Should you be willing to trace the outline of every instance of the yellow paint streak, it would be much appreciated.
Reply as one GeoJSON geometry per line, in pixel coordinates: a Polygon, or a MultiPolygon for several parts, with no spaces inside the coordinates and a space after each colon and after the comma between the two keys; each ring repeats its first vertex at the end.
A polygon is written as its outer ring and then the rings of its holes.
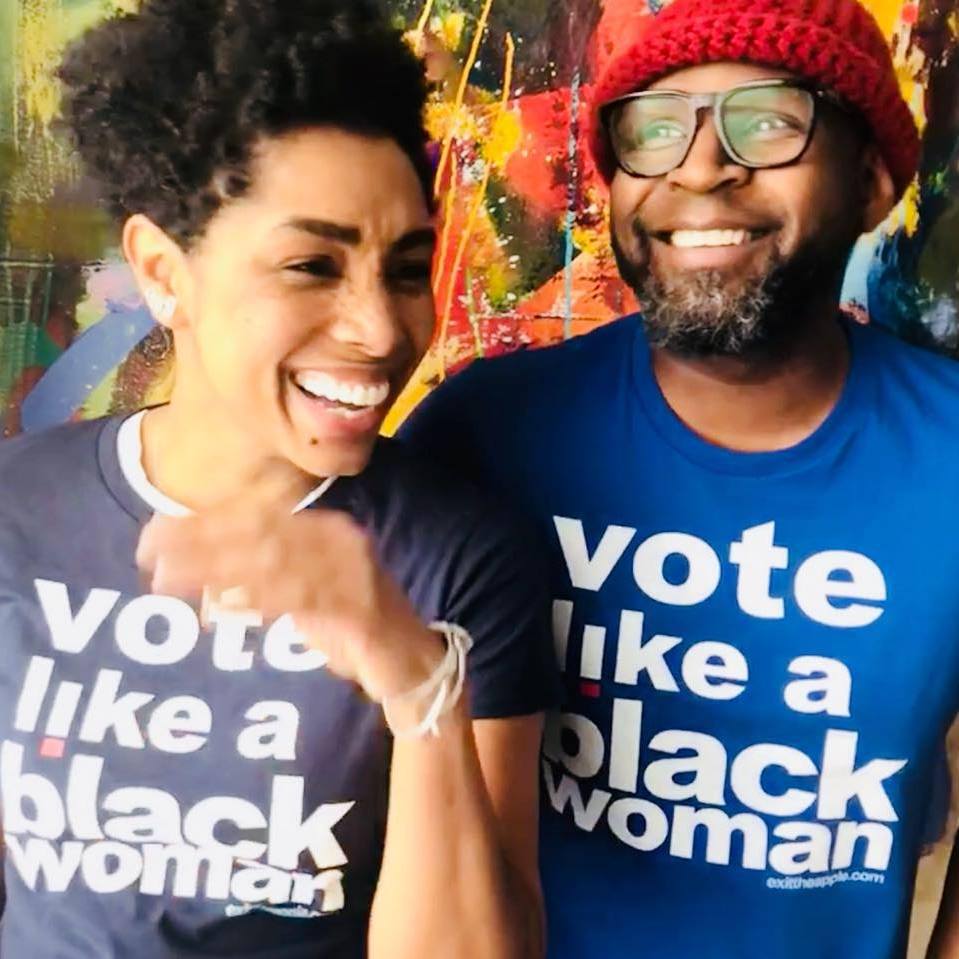
{"type": "Polygon", "coordinates": [[[466,224],[459,241],[447,285],[445,302],[441,316],[438,348],[440,361],[440,380],[446,379],[446,354],[449,323],[452,311],[453,300],[457,286],[457,281],[471,236],[484,203],[492,170],[491,166],[487,164],[472,204],[466,224]]]}
{"type": "Polygon", "coordinates": [[[504,168],[511,155],[517,150],[522,140],[522,129],[521,120],[517,112],[504,109],[500,109],[497,114],[488,137],[482,142],[482,153],[484,161],[500,171],[504,168]]]}
{"type": "MultiPolygon", "coordinates": [[[[875,18],[885,36],[889,39],[898,38],[896,72],[899,87],[916,120],[920,133],[924,130],[927,120],[924,110],[924,92],[921,80],[925,73],[925,57],[919,49],[910,43],[912,27],[902,20],[903,0],[865,0],[865,6],[875,18]]],[[[909,236],[915,235],[919,225],[919,188],[915,182],[907,190],[901,202],[891,213],[883,227],[890,234],[902,229],[909,236]]]]}
{"type": "Polygon", "coordinates": [[[501,302],[509,290],[509,274],[502,263],[492,263],[487,268],[485,278],[485,285],[488,298],[494,302],[501,302]]]}
{"type": "MultiPolygon", "coordinates": [[[[447,286],[445,303],[441,317],[439,342],[440,380],[445,379],[446,371],[446,353],[448,329],[457,282],[464,258],[480,212],[483,207],[494,165],[487,162],[480,185],[477,189],[467,221],[466,225],[460,238],[447,286]]],[[[502,95],[499,107],[499,117],[505,114],[512,87],[513,68],[515,55],[515,45],[511,34],[506,34],[506,52],[502,95]]]]}
{"type": "Polygon", "coordinates": [[[465,28],[466,19],[465,15],[461,10],[448,15],[443,19],[441,27],[441,33],[445,47],[450,51],[454,51],[459,48],[465,28]]]}
{"type": "Polygon", "coordinates": [[[65,41],[62,31],[62,12],[59,3],[49,3],[44,0],[22,0],[17,27],[18,43],[16,70],[22,109],[29,120],[39,124],[42,131],[48,128],[59,108],[59,89],[52,74],[65,41]]]}
{"type": "Polygon", "coordinates": [[[154,406],[167,403],[171,400],[175,376],[175,359],[171,356],[161,363],[157,374],[150,384],[143,399],[143,406],[154,406]]]}
{"type": "Polygon", "coordinates": [[[111,406],[118,375],[118,369],[113,369],[88,395],[81,406],[81,416],[85,419],[101,417],[108,414],[111,410],[111,406]]]}
{"type": "MultiPolygon", "coordinates": [[[[430,377],[427,370],[421,370],[411,380],[390,411],[381,429],[382,435],[392,436],[407,417],[430,392],[430,377]]],[[[424,366],[428,365],[430,361],[424,361],[424,366]]]]}
{"type": "Polygon", "coordinates": [[[457,112],[451,103],[434,102],[429,105],[426,115],[427,129],[434,139],[450,137],[451,143],[453,139],[478,140],[483,138],[484,129],[480,122],[482,114],[469,109],[462,109],[457,112]]]}
{"type": "Polygon", "coordinates": [[[903,0],[865,0],[864,5],[874,17],[887,38],[891,38],[899,22],[903,0]]]}
{"type": "MultiPolygon", "coordinates": [[[[20,107],[26,119],[26,132],[46,136],[60,106],[60,88],[55,73],[67,44],[104,18],[105,6],[100,0],[90,0],[86,3],[65,8],[60,0],[21,0],[17,21],[16,82],[20,100],[20,107]]],[[[124,0],[123,9],[135,9],[135,0],[124,0]]]]}
{"type": "MultiPolygon", "coordinates": [[[[85,297],[77,303],[74,315],[78,333],[85,332],[100,321],[103,316],[103,309],[101,303],[95,302],[89,297],[85,297]]],[[[88,283],[89,278],[85,277],[88,283]]]]}
{"type": "Polygon", "coordinates": [[[435,0],[426,0],[415,29],[416,33],[422,34],[426,27],[432,13],[435,0]]]}
{"type": "Polygon", "coordinates": [[[434,285],[438,285],[446,274],[446,270],[451,244],[451,235],[454,218],[455,204],[458,187],[458,159],[454,153],[452,160],[451,183],[444,200],[443,228],[439,245],[439,251],[434,270],[434,285]]]}
{"type": "Polygon", "coordinates": [[[583,253],[595,256],[608,249],[608,241],[603,233],[594,228],[576,224],[572,230],[572,234],[574,246],[583,253]]]}
{"type": "Polygon", "coordinates": [[[874,17],[883,33],[889,40],[898,39],[897,50],[896,74],[900,89],[906,102],[911,106],[921,133],[926,123],[922,107],[923,90],[919,79],[924,75],[925,59],[922,52],[909,42],[913,27],[902,20],[903,0],[865,0],[864,5],[874,17]]]}
{"type": "Polygon", "coordinates": [[[902,227],[906,234],[911,237],[915,235],[918,229],[920,217],[919,212],[919,185],[914,181],[906,191],[901,205],[902,227]]]}
{"type": "MultiPolygon", "coordinates": [[[[485,0],[484,7],[479,19],[471,47],[461,75],[454,102],[454,113],[458,114],[461,110],[465,99],[470,74],[476,62],[494,0],[485,0]]],[[[441,183],[448,164],[454,138],[455,124],[451,124],[444,140],[439,164],[436,172],[435,183],[438,187],[441,183]]]]}

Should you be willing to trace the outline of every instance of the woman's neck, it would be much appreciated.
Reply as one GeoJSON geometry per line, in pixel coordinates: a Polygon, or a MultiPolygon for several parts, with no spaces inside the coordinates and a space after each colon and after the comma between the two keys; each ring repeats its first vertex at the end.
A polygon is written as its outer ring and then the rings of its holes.
{"type": "Polygon", "coordinates": [[[174,398],[169,404],[149,410],[143,419],[141,430],[143,467],[149,481],[169,498],[193,511],[208,509],[245,494],[267,480],[290,487],[291,510],[319,481],[282,458],[266,456],[230,422],[207,411],[198,417],[194,408],[187,409],[174,398]]]}

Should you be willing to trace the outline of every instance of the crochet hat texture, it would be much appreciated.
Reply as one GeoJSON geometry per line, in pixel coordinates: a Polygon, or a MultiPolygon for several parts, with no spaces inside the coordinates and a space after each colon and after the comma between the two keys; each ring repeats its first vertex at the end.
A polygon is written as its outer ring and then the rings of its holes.
{"type": "Polygon", "coordinates": [[[622,47],[593,91],[589,142],[599,172],[608,183],[616,169],[598,118],[598,108],[611,99],[643,88],[660,77],[689,66],[726,61],[739,61],[783,69],[835,92],[863,115],[889,168],[900,197],[915,175],[921,146],[915,121],[900,91],[889,47],[873,17],[855,0],[675,0],[658,15],[641,18],[635,41],[622,47]]]}

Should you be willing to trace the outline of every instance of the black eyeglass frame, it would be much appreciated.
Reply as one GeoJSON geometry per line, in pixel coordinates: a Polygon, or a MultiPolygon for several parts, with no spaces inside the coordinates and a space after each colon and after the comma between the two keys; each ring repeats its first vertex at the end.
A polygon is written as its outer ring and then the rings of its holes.
{"type": "Polygon", "coordinates": [[[703,110],[710,109],[714,116],[722,116],[722,107],[728,98],[744,90],[773,87],[786,87],[805,91],[813,96],[813,114],[803,147],[792,159],[776,163],[752,163],[741,157],[728,141],[722,122],[714,123],[717,136],[727,156],[737,164],[750,169],[771,169],[787,166],[798,162],[807,150],[816,130],[818,116],[817,101],[823,101],[847,114],[857,116],[856,112],[837,94],[814,83],[792,78],[771,78],[744,82],[721,92],[694,94],[667,89],[635,91],[604,103],[599,109],[599,117],[609,149],[619,168],[633,178],[651,179],[664,175],[682,166],[687,158],[701,127],[703,110]],[[611,126],[612,113],[626,102],[666,95],[678,98],[688,104],[693,116],[692,132],[682,155],[673,166],[659,174],[643,174],[630,169],[621,158],[616,148],[611,126]]]}

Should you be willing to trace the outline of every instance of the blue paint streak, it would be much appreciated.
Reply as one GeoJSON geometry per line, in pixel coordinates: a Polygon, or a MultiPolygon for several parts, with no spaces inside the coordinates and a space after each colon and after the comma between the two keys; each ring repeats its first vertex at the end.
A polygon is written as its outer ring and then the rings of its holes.
{"type": "Polygon", "coordinates": [[[855,246],[847,267],[841,297],[843,303],[857,302],[861,306],[868,309],[869,303],[868,289],[869,283],[869,277],[878,248],[880,238],[879,233],[875,232],[859,239],[855,246]]]}
{"type": "Polygon", "coordinates": [[[884,236],[879,244],[869,272],[868,281],[870,318],[875,322],[903,335],[915,335],[923,328],[922,313],[925,306],[925,297],[920,297],[921,289],[912,278],[917,275],[916,254],[922,236],[910,237],[903,229],[894,234],[884,236]]]}
{"type": "Polygon", "coordinates": [[[75,340],[71,345],[48,369],[21,405],[22,427],[25,433],[68,422],[102,380],[125,359],[132,349],[148,335],[155,325],[154,318],[144,306],[136,310],[109,313],[75,340]]]}
{"type": "Polygon", "coordinates": [[[575,207],[577,186],[576,163],[577,154],[578,122],[581,76],[578,68],[573,75],[570,104],[571,117],[567,157],[568,161],[567,204],[564,228],[565,234],[564,287],[565,300],[564,339],[568,340],[572,333],[572,304],[573,292],[572,263],[574,255],[573,228],[575,224],[575,207]]]}

